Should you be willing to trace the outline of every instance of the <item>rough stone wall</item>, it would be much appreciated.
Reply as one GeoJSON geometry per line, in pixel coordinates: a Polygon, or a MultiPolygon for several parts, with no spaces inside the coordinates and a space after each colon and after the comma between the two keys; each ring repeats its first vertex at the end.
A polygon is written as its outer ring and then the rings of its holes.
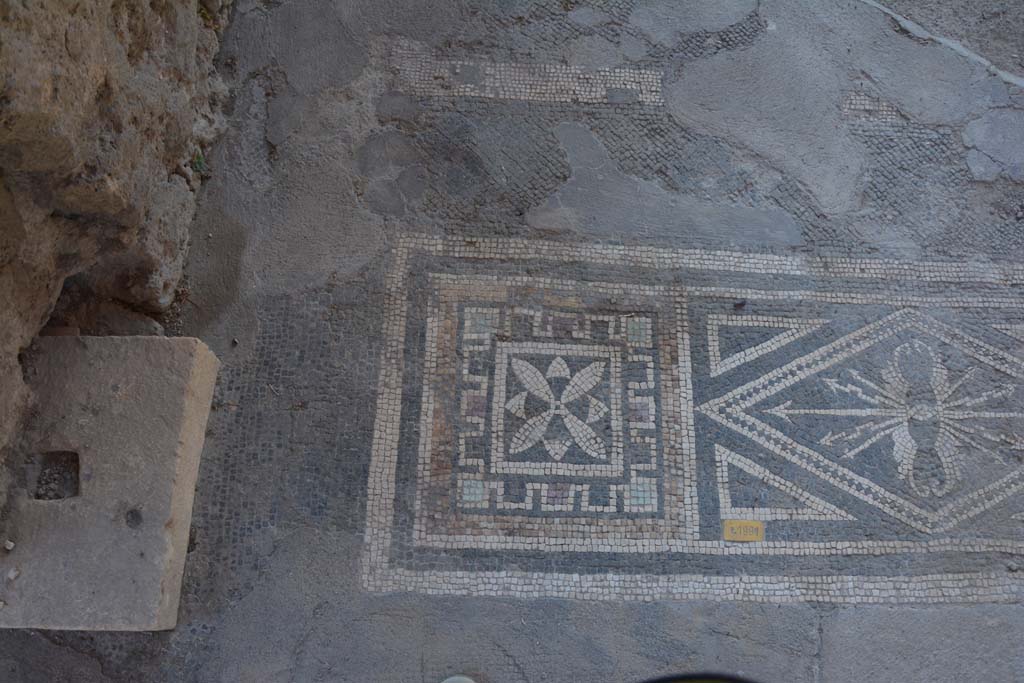
{"type": "Polygon", "coordinates": [[[68,277],[73,276],[92,296],[115,299],[135,309],[156,312],[170,306],[182,271],[198,185],[207,171],[203,150],[224,126],[218,112],[227,92],[213,68],[220,30],[227,18],[232,0],[89,0],[75,4],[60,0],[0,0],[0,291],[0,449],[7,443],[27,397],[17,356],[45,323],[68,277]]]}

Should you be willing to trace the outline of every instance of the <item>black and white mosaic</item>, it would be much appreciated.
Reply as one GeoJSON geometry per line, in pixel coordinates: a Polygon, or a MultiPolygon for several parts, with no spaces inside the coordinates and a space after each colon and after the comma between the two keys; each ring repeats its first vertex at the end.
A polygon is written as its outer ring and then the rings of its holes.
{"type": "Polygon", "coordinates": [[[1013,291],[1024,271],[979,269],[967,264],[812,258],[505,239],[424,238],[406,237],[394,251],[386,284],[385,335],[369,485],[363,579],[370,590],[647,600],[671,598],[854,602],[1018,600],[1024,587],[1007,558],[1024,553],[1024,426],[1024,362],[1015,333],[1024,322],[1024,301],[1013,291]],[[723,520],[758,520],[766,525],[765,540],[740,544],[723,540],[723,520]]]}

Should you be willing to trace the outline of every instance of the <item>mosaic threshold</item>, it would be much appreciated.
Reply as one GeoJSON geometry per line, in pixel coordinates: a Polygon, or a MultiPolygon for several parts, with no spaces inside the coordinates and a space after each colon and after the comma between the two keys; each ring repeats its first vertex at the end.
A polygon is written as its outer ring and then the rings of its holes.
{"type": "Polygon", "coordinates": [[[1024,324],[1023,269],[976,264],[834,259],[537,241],[412,236],[394,248],[387,278],[383,353],[369,486],[363,580],[368,590],[589,599],[694,599],[857,603],[1015,601],[1024,596],[1024,578],[1017,563],[1024,552],[1024,360],[1019,343],[1024,324]],[[754,520],[765,524],[765,540],[746,543],[723,540],[725,520],[754,520]]]}

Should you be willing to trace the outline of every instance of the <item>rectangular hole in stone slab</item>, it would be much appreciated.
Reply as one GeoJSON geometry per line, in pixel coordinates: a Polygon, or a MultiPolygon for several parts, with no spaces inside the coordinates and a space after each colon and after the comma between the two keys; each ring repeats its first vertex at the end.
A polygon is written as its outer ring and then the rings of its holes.
{"type": "Polygon", "coordinates": [[[79,456],[77,452],[69,451],[51,451],[42,453],[38,457],[38,473],[33,497],[37,500],[57,500],[79,496],[79,456]]]}

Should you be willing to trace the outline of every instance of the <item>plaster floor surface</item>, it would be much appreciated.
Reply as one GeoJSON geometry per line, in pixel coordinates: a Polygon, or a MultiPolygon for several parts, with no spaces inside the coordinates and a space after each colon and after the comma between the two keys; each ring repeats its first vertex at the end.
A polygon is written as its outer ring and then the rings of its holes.
{"type": "Polygon", "coordinates": [[[201,337],[223,361],[201,465],[178,628],[162,634],[13,631],[0,634],[0,669],[10,681],[437,681],[461,672],[481,682],[638,681],[672,673],[712,670],[769,682],[1024,680],[1024,419],[1024,83],[1019,55],[1024,10],[1009,3],[899,2],[891,9],[858,0],[652,0],[413,2],[407,0],[278,2],[239,0],[218,63],[233,93],[228,131],[213,151],[192,238],[191,262],[174,332],[201,337]],[[725,528],[738,520],[764,540],[728,541],[725,528]]]}

